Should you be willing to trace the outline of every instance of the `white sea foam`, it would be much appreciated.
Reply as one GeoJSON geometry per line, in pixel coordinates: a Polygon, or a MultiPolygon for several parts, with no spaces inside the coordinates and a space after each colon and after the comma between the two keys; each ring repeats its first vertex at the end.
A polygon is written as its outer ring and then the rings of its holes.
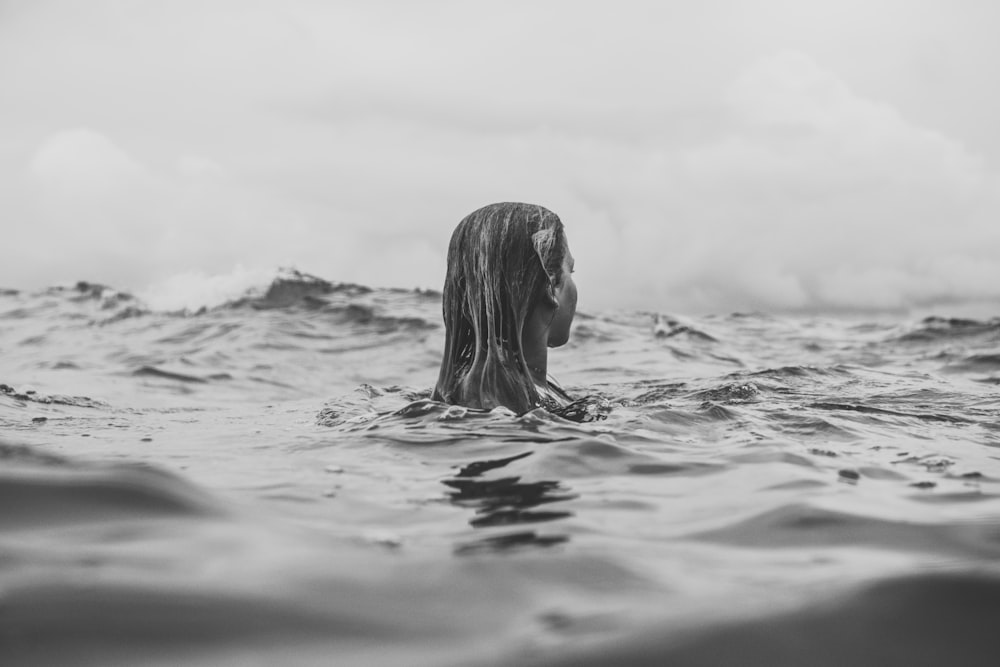
{"type": "Polygon", "coordinates": [[[195,311],[201,308],[212,308],[232,301],[249,294],[261,292],[281,273],[278,269],[249,269],[237,264],[230,273],[210,275],[199,271],[190,271],[174,275],[141,291],[137,295],[150,309],[158,311],[195,311]]]}

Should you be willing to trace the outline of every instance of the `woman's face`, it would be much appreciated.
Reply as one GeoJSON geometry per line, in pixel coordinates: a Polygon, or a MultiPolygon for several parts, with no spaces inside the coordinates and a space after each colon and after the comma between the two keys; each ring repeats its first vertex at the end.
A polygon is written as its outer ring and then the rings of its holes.
{"type": "Polygon", "coordinates": [[[558,305],[548,330],[548,347],[558,347],[564,345],[569,340],[570,328],[575,314],[577,302],[577,288],[572,277],[575,261],[567,244],[563,265],[562,281],[556,289],[555,295],[558,305]]]}

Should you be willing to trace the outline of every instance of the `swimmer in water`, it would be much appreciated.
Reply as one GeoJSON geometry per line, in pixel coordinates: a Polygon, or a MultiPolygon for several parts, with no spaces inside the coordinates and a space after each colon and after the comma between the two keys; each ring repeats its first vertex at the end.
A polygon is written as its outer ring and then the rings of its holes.
{"type": "Polygon", "coordinates": [[[547,349],[566,344],[576,309],[577,291],[572,275],[575,264],[559,217],[544,207],[521,203],[497,203],[478,209],[461,221],[451,237],[443,296],[443,312],[446,336],[444,355],[433,399],[452,404],[484,409],[505,406],[519,415],[541,406],[557,413],[573,401],[547,373],[547,349]]]}

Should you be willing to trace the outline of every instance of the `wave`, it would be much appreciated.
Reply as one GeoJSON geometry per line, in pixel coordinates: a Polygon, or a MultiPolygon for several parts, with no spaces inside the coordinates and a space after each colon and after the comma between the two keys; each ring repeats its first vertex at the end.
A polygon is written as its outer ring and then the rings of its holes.
{"type": "Polygon", "coordinates": [[[814,408],[833,411],[847,411],[875,415],[883,415],[893,417],[913,418],[925,421],[956,423],[962,424],[973,423],[973,420],[961,416],[932,412],[906,412],[865,405],[833,402],[815,402],[808,405],[814,408]]]}
{"type": "Polygon", "coordinates": [[[18,390],[9,385],[0,383],[0,395],[6,396],[17,401],[44,404],[51,404],[90,408],[108,407],[105,402],[84,396],[71,396],[56,394],[44,394],[32,389],[18,390]]]}
{"type": "Polygon", "coordinates": [[[158,468],[133,465],[91,465],[78,463],[39,451],[31,447],[0,441],[0,458],[5,462],[0,474],[0,504],[5,508],[0,517],[0,531],[62,525],[76,526],[86,522],[101,522],[130,518],[150,518],[164,516],[209,516],[221,513],[221,505],[199,489],[180,478],[158,468]]]}
{"type": "Polygon", "coordinates": [[[958,339],[965,340],[972,338],[982,338],[989,341],[1000,341],[1000,318],[993,318],[986,320],[980,320],[961,318],[952,318],[937,316],[930,316],[925,318],[917,325],[909,330],[890,338],[888,342],[913,343],[932,343],[958,339]]]}
{"type": "Polygon", "coordinates": [[[399,295],[411,296],[418,299],[440,300],[440,293],[432,290],[420,289],[377,288],[354,283],[332,281],[291,268],[284,268],[273,271],[248,271],[238,268],[231,274],[212,276],[185,274],[174,277],[145,291],[146,298],[156,311],[192,313],[197,314],[222,309],[250,308],[256,310],[265,310],[302,307],[309,309],[320,309],[345,305],[343,302],[370,296],[399,295]]]}
{"type": "MultiPolygon", "coordinates": [[[[133,371],[132,375],[139,377],[150,377],[187,383],[207,383],[209,379],[197,376],[176,372],[164,370],[154,366],[143,366],[133,371]]],[[[232,376],[225,376],[220,375],[217,379],[228,379],[232,376]]]]}
{"type": "Polygon", "coordinates": [[[659,314],[654,316],[653,329],[653,335],[657,338],[671,338],[682,336],[695,341],[714,343],[719,341],[717,338],[702,331],[690,323],[684,322],[677,318],[659,314]]]}
{"type": "MultiPolygon", "coordinates": [[[[850,371],[842,365],[827,367],[801,366],[785,366],[773,368],[768,368],[753,372],[745,373],[746,376],[777,378],[783,379],[798,378],[812,378],[849,375],[850,371]]],[[[739,376],[744,374],[733,374],[734,377],[739,376]]]]}
{"type": "MultiPolygon", "coordinates": [[[[1000,545],[995,538],[995,527],[989,524],[954,522],[910,522],[831,510],[800,503],[780,507],[692,537],[699,540],[758,549],[793,548],[826,546],[833,547],[869,547],[910,553],[923,552],[956,556],[997,558],[1000,554],[1000,545]]],[[[859,476],[856,471],[842,470],[840,477],[857,480],[859,476]]]]}
{"type": "Polygon", "coordinates": [[[438,323],[412,312],[426,304],[439,302],[440,294],[431,290],[378,289],[354,283],[336,283],[289,268],[276,276],[262,293],[252,290],[240,298],[221,305],[218,309],[248,309],[264,311],[278,309],[302,309],[332,315],[339,324],[355,324],[374,329],[377,333],[439,327],[438,323]]]}
{"type": "Polygon", "coordinates": [[[1000,615],[1000,578],[995,571],[912,575],[881,580],[842,594],[834,601],[801,605],[774,613],[760,612],[715,623],[709,627],[679,632],[675,623],[655,625],[628,637],[585,647],[569,647],[559,655],[539,656],[520,663],[526,667],[592,667],[617,664],[650,667],[657,665],[716,665],[755,664],[788,667],[803,665],[830,667],[842,665],[878,665],[887,666],[955,664],[984,667],[996,663],[995,619],[1000,615]]]}
{"type": "Polygon", "coordinates": [[[119,291],[106,285],[84,281],[79,281],[71,286],[54,286],[45,290],[45,294],[54,295],[66,295],[69,300],[77,302],[90,301],[97,302],[102,309],[114,309],[124,304],[133,305],[137,299],[130,293],[119,291]]]}
{"type": "Polygon", "coordinates": [[[181,274],[145,291],[139,296],[97,283],[80,281],[72,285],[52,286],[34,294],[6,289],[3,295],[15,298],[18,302],[14,308],[0,313],[1,319],[24,319],[51,317],[79,321],[83,324],[105,326],[129,319],[151,315],[190,317],[235,310],[263,311],[300,309],[333,315],[338,323],[352,323],[386,330],[438,327],[440,292],[424,289],[375,288],[359,284],[334,282],[292,268],[266,272],[250,272],[239,270],[224,276],[205,276],[197,274],[181,274]],[[433,317],[427,306],[434,306],[433,317]]]}
{"type": "Polygon", "coordinates": [[[146,314],[149,310],[134,295],[102,284],[85,281],[79,281],[70,285],[55,285],[33,294],[15,290],[3,290],[0,295],[12,299],[16,306],[0,313],[0,319],[19,320],[46,317],[75,321],[83,320],[88,323],[104,323],[146,314]]]}
{"type": "Polygon", "coordinates": [[[0,460],[5,461],[5,467],[20,464],[39,466],[60,466],[67,465],[67,459],[26,445],[10,443],[0,440],[0,460]]]}
{"type": "Polygon", "coordinates": [[[977,353],[950,360],[942,369],[942,371],[953,373],[991,373],[1000,370],[1000,353],[977,353]]]}
{"type": "Polygon", "coordinates": [[[259,309],[284,308],[297,305],[312,306],[318,304],[324,306],[327,302],[320,297],[338,294],[349,298],[369,294],[374,290],[366,286],[350,283],[334,283],[321,278],[292,269],[279,271],[261,295],[256,288],[251,288],[240,298],[224,303],[222,307],[236,308],[247,307],[259,309]]]}

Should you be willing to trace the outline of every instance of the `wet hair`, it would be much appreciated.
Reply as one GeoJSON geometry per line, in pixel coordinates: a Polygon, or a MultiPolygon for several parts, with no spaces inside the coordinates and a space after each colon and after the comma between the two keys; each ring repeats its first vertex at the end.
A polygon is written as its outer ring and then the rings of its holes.
{"type": "Polygon", "coordinates": [[[521,415],[539,405],[539,396],[522,350],[522,337],[526,322],[534,307],[545,300],[552,302],[554,290],[563,280],[563,263],[567,247],[562,223],[556,215],[544,207],[521,203],[496,203],[476,210],[461,221],[450,239],[442,307],[446,334],[445,349],[434,398],[447,403],[489,409],[502,405],[521,415]]]}

